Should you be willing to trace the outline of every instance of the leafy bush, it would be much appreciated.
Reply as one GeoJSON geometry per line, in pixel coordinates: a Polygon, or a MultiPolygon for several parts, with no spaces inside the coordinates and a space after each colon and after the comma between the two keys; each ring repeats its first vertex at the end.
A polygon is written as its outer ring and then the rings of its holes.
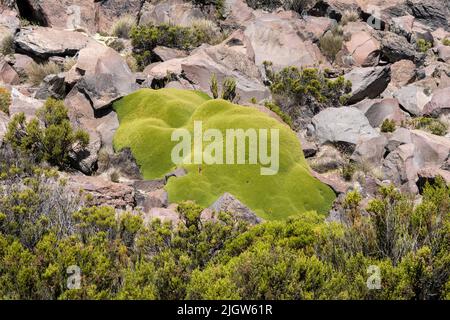
{"type": "Polygon", "coordinates": [[[172,48],[184,50],[190,50],[204,43],[215,43],[217,39],[213,34],[216,32],[208,29],[209,24],[204,21],[202,22],[194,22],[192,26],[188,27],[179,26],[167,24],[158,25],[138,26],[132,27],[130,35],[132,42],[134,56],[136,59],[139,67],[143,68],[156,59],[152,51],[156,46],[161,45],[172,48]]]}
{"type": "Polygon", "coordinates": [[[53,165],[63,168],[67,168],[71,162],[69,154],[78,148],[85,149],[89,142],[89,136],[85,131],[73,129],[69,121],[67,110],[62,101],[48,98],[43,107],[37,110],[36,117],[27,123],[23,113],[16,114],[9,123],[5,137],[5,141],[15,150],[33,156],[36,162],[46,161],[53,165]]]}
{"type": "Polygon", "coordinates": [[[35,63],[37,62],[33,62],[27,67],[26,72],[28,78],[33,85],[39,85],[46,76],[52,74],[57,74],[62,71],[61,70],[60,66],[53,62],[49,62],[41,64],[35,63]]]}
{"type": "Polygon", "coordinates": [[[324,55],[329,58],[333,63],[335,59],[338,52],[342,49],[343,41],[344,41],[342,28],[338,26],[334,26],[332,30],[327,31],[320,39],[319,44],[320,48],[324,55]]]}
{"type": "Polygon", "coordinates": [[[326,78],[323,72],[313,68],[299,69],[296,67],[287,67],[279,72],[275,73],[270,70],[267,74],[271,82],[270,88],[273,94],[291,99],[298,105],[305,105],[313,102],[326,103],[332,106],[338,106],[342,104],[343,100],[342,98],[351,91],[352,85],[350,81],[346,80],[341,76],[334,80],[326,78]]]}
{"type": "Polygon", "coordinates": [[[135,26],[136,22],[134,17],[127,15],[126,15],[115,22],[112,28],[111,33],[113,35],[119,38],[127,39],[129,38],[131,29],[135,26]]]}
{"type": "Polygon", "coordinates": [[[446,38],[442,40],[443,45],[448,46],[450,46],[450,38],[446,38]]]}
{"type": "Polygon", "coordinates": [[[234,79],[230,78],[225,78],[222,85],[222,99],[232,102],[235,100],[236,96],[236,82],[234,79]]]}
{"type": "Polygon", "coordinates": [[[14,44],[13,37],[11,34],[7,34],[2,40],[0,44],[0,53],[4,55],[14,54],[14,44]]]}
{"type": "Polygon", "coordinates": [[[424,53],[428,51],[429,49],[433,47],[433,45],[432,43],[427,41],[424,39],[418,39],[417,42],[417,48],[420,52],[424,53]]]}
{"type": "Polygon", "coordinates": [[[217,79],[216,74],[214,74],[211,76],[210,85],[210,90],[214,99],[217,99],[219,95],[218,90],[218,83],[217,79]]]}
{"type": "Polygon", "coordinates": [[[422,129],[431,132],[431,133],[436,135],[443,136],[447,133],[448,127],[446,124],[441,121],[437,119],[425,117],[419,117],[412,120],[412,124],[415,129],[422,129]]]}
{"type": "Polygon", "coordinates": [[[266,101],[264,105],[270,110],[274,112],[276,114],[287,124],[291,127],[292,127],[292,119],[289,115],[282,111],[280,107],[273,102],[269,101],[266,101]]]}
{"type": "Polygon", "coordinates": [[[0,87],[0,111],[4,112],[5,114],[9,115],[9,107],[11,103],[11,93],[6,88],[0,87]]]}
{"type": "Polygon", "coordinates": [[[384,133],[390,132],[394,132],[396,128],[396,124],[394,120],[389,119],[385,119],[382,124],[381,127],[381,132],[386,132],[384,133]]]}
{"type": "Polygon", "coordinates": [[[347,181],[351,181],[356,170],[356,169],[355,165],[351,163],[347,163],[347,164],[343,166],[342,171],[341,169],[342,177],[347,181]]]}

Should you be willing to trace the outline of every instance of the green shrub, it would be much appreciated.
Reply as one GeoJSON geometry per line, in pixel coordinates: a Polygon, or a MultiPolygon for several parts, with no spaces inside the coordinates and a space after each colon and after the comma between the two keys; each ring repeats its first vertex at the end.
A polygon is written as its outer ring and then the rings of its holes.
{"type": "Polygon", "coordinates": [[[222,87],[222,99],[232,102],[235,100],[236,96],[236,82],[234,79],[230,78],[226,78],[223,82],[222,87]]]}
{"type": "Polygon", "coordinates": [[[356,169],[355,165],[351,163],[348,163],[342,167],[341,173],[343,178],[347,181],[351,181],[356,169]]]}
{"type": "Polygon", "coordinates": [[[113,182],[118,183],[120,178],[119,172],[115,170],[112,172],[111,172],[110,176],[110,180],[113,182]]]}
{"type": "Polygon", "coordinates": [[[308,105],[313,102],[325,103],[331,106],[340,106],[342,102],[341,97],[351,92],[352,83],[341,76],[333,80],[326,78],[324,73],[318,69],[308,68],[300,70],[296,67],[287,67],[279,72],[275,73],[269,70],[267,74],[271,83],[270,88],[273,94],[290,99],[299,105],[308,105]]]}
{"type": "Polygon", "coordinates": [[[418,39],[417,42],[417,48],[420,52],[424,53],[428,51],[429,49],[433,47],[433,45],[432,43],[427,41],[424,39],[418,39]]]}
{"type": "Polygon", "coordinates": [[[210,84],[210,90],[214,99],[217,99],[219,95],[218,92],[218,83],[217,78],[215,74],[214,73],[211,77],[210,84]]]}
{"type": "Polygon", "coordinates": [[[155,60],[155,57],[152,51],[156,46],[161,45],[172,48],[184,50],[190,50],[197,47],[203,43],[215,44],[221,37],[220,33],[210,21],[204,20],[193,21],[192,26],[186,27],[167,24],[158,25],[136,26],[131,29],[130,35],[133,48],[133,52],[139,67],[143,68],[155,60]]]}
{"type": "Polygon", "coordinates": [[[14,44],[13,37],[11,34],[7,34],[2,40],[0,44],[0,53],[6,56],[6,55],[13,54],[14,52],[14,44]]]}
{"type": "Polygon", "coordinates": [[[26,68],[26,73],[31,84],[35,85],[39,85],[46,76],[52,74],[57,74],[61,71],[61,67],[55,63],[53,62],[49,62],[41,64],[35,63],[37,62],[33,62],[26,68]]]}
{"type": "Polygon", "coordinates": [[[422,129],[431,132],[431,133],[436,135],[443,136],[447,133],[448,127],[446,124],[441,121],[437,119],[425,117],[420,117],[412,120],[412,124],[415,129],[422,129]]]}
{"type": "MultiPolygon", "coordinates": [[[[132,16],[126,15],[114,23],[113,28],[112,26],[111,34],[119,38],[128,39],[130,35],[130,32],[132,28],[135,24],[135,20],[132,16]]],[[[121,50],[116,50],[119,51],[121,50]]]]}
{"type": "Polygon", "coordinates": [[[448,46],[450,46],[450,38],[446,38],[442,40],[443,45],[448,46]]]}
{"type": "Polygon", "coordinates": [[[321,50],[323,54],[333,62],[335,59],[338,52],[342,49],[343,41],[344,41],[342,28],[336,26],[331,30],[327,31],[320,39],[319,44],[321,50]]]}
{"type": "Polygon", "coordinates": [[[124,42],[120,39],[115,39],[109,43],[108,46],[115,50],[115,51],[120,52],[125,49],[125,47],[124,42]]]}
{"type": "Polygon", "coordinates": [[[0,111],[4,112],[5,114],[9,115],[9,107],[11,103],[11,93],[5,88],[0,87],[0,111]]]}
{"type": "Polygon", "coordinates": [[[264,105],[273,112],[277,114],[283,121],[291,127],[292,127],[293,123],[292,124],[292,119],[289,115],[282,111],[280,107],[273,102],[270,101],[266,101],[264,105]]]}
{"type": "Polygon", "coordinates": [[[46,161],[61,168],[67,168],[70,164],[70,159],[69,155],[74,149],[78,147],[82,150],[87,147],[89,140],[89,136],[85,131],[73,129],[69,121],[67,110],[62,101],[48,98],[43,107],[37,110],[36,115],[37,117],[27,122],[23,113],[16,114],[9,123],[5,137],[5,141],[16,151],[32,155],[36,162],[46,161]]]}
{"type": "Polygon", "coordinates": [[[396,128],[396,124],[394,120],[389,119],[385,119],[382,124],[381,127],[381,132],[385,132],[386,133],[390,132],[394,132],[396,128]]]}

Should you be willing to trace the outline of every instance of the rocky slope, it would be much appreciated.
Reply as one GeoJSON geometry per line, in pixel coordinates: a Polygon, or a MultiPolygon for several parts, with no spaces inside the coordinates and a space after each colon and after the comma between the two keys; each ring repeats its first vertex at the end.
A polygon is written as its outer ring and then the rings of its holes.
{"type": "MultiPolygon", "coordinates": [[[[10,91],[9,115],[0,111],[0,138],[6,133],[8,121],[16,114],[22,112],[30,119],[48,96],[65,100],[72,124],[87,131],[91,137],[87,151],[78,157],[78,173],[67,173],[74,189],[82,188],[92,194],[98,204],[108,204],[120,208],[141,208],[147,216],[176,219],[176,215],[163,190],[167,179],[148,181],[143,180],[129,150],[114,153],[112,141],[119,122],[111,104],[141,87],[195,89],[211,94],[210,79],[215,74],[220,85],[225,78],[235,78],[238,101],[240,105],[255,105],[266,112],[272,112],[263,106],[265,101],[284,101],[271,90],[271,80],[266,67],[269,60],[274,73],[286,67],[317,68],[333,79],[341,75],[353,83],[344,106],[323,104],[319,107],[290,103],[279,107],[293,118],[295,130],[314,175],[333,189],[338,196],[356,188],[368,200],[379,185],[391,183],[419,198],[425,181],[431,182],[439,175],[450,183],[450,137],[448,130],[450,103],[450,3],[437,0],[342,0],[298,1],[298,7],[282,2],[231,0],[212,2],[173,0],[148,1],[142,0],[97,1],[87,0],[28,0],[16,1],[4,0],[0,6],[0,39],[2,46],[0,61],[0,86],[10,91]],[[206,25],[209,31],[220,34],[219,38],[192,48],[173,48],[167,43],[160,43],[151,50],[152,61],[138,72],[131,55],[138,53],[129,39],[118,39],[112,31],[127,14],[137,26],[170,23],[188,28],[196,24],[206,25]],[[57,65],[55,69],[36,81],[29,74],[35,63],[57,65]],[[340,45],[331,56],[325,44],[325,37],[333,37],[340,45]]],[[[231,195],[226,195],[227,208],[234,208],[245,216],[247,208],[231,195]]],[[[340,213],[340,196],[331,217],[340,213]]]]}

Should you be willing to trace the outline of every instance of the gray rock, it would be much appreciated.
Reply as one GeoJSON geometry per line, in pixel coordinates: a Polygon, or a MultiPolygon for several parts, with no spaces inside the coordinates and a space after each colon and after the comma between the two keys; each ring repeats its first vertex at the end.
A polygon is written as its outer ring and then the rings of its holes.
{"type": "Polygon", "coordinates": [[[424,93],[423,88],[413,84],[401,88],[394,93],[394,97],[398,100],[400,105],[409,113],[415,116],[421,116],[424,106],[432,99],[424,93]]]}
{"type": "Polygon", "coordinates": [[[263,221],[252,211],[241,202],[234,197],[234,196],[229,193],[225,193],[217,199],[210,207],[210,209],[218,213],[221,212],[226,212],[234,214],[235,216],[248,222],[251,224],[257,224],[263,221]]]}
{"type": "Polygon", "coordinates": [[[351,145],[356,145],[365,140],[379,136],[379,133],[372,127],[370,125],[369,121],[361,111],[352,107],[342,107],[340,108],[327,108],[312,118],[312,123],[315,129],[315,134],[319,142],[323,144],[328,142],[333,143],[343,143],[351,145]]]}
{"type": "Polygon", "coordinates": [[[406,40],[406,38],[391,32],[384,32],[382,39],[382,52],[385,57],[392,63],[399,61],[404,59],[413,61],[417,59],[417,53],[414,46],[406,40]]]}
{"type": "Polygon", "coordinates": [[[450,110],[450,87],[435,90],[430,101],[426,104],[423,110],[423,114],[432,116],[437,117],[443,114],[447,114],[450,110]]]}
{"type": "Polygon", "coordinates": [[[417,19],[423,23],[432,27],[435,29],[441,27],[447,29],[449,25],[448,17],[450,16],[448,4],[446,6],[445,1],[437,0],[429,0],[425,1],[419,0],[407,0],[407,4],[412,15],[417,19]]]}
{"type": "Polygon", "coordinates": [[[165,61],[170,60],[176,58],[182,58],[187,56],[188,55],[185,51],[173,48],[170,48],[162,46],[157,46],[153,51],[153,52],[161,61],[165,61]]]}
{"type": "Polygon", "coordinates": [[[383,121],[387,119],[394,120],[396,124],[399,124],[406,119],[406,118],[403,112],[400,108],[397,100],[388,98],[389,99],[383,99],[382,101],[374,103],[365,113],[365,115],[368,119],[371,126],[374,127],[379,127],[382,125],[383,121]]]}
{"type": "Polygon", "coordinates": [[[387,144],[387,138],[383,136],[372,138],[364,141],[357,145],[356,148],[351,157],[352,160],[358,163],[369,163],[373,166],[379,166],[382,160],[385,153],[385,148],[387,144]]]}
{"type": "Polygon", "coordinates": [[[65,77],[64,73],[60,73],[58,74],[53,74],[49,75],[44,78],[35,95],[35,98],[44,100],[50,97],[57,99],[64,99],[66,94],[65,77]]]}
{"type": "Polygon", "coordinates": [[[387,87],[390,81],[390,70],[389,65],[385,67],[354,68],[348,73],[344,76],[346,80],[350,80],[352,83],[352,90],[348,103],[353,104],[361,101],[366,98],[375,98],[381,94],[387,87]]]}

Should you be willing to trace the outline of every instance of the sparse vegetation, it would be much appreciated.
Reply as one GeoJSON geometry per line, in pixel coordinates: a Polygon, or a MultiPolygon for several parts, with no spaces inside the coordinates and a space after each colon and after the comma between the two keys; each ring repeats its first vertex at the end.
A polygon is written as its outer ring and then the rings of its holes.
{"type": "Polygon", "coordinates": [[[218,90],[218,83],[217,79],[216,74],[214,74],[211,76],[210,85],[210,90],[214,99],[217,99],[219,95],[218,90]]]}
{"type": "Polygon", "coordinates": [[[442,40],[443,45],[448,46],[450,46],[450,38],[446,38],[442,40]]]}
{"type": "Polygon", "coordinates": [[[348,163],[344,165],[341,170],[342,177],[347,181],[351,181],[356,170],[356,166],[355,165],[351,163],[348,163]]]}
{"type": "Polygon", "coordinates": [[[8,35],[4,36],[0,44],[0,53],[6,56],[6,55],[13,54],[14,52],[14,45],[13,36],[10,34],[6,34],[8,35]]]}
{"type": "Polygon", "coordinates": [[[291,127],[292,127],[293,123],[292,124],[292,119],[289,115],[282,111],[280,107],[273,102],[271,101],[266,101],[264,105],[270,110],[279,116],[283,121],[284,122],[291,127]]]}
{"type": "Polygon", "coordinates": [[[63,71],[66,72],[68,71],[76,64],[77,60],[75,57],[66,57],[63,64],[63,71]]]}
{"type": "Polygon", "coordinates": [[[114,171],[110,173],[110,180],[113,182],[118,183],[120,178],[119,172],[115,170],[114,171]]]}
{"type": "Polygon", "coordinates": [[[41,64],[35,63],[37,62],[32,62],[28,67],[26,70],[26,73],[29,80],[32,85],[39,85],[46,76],[52,74],[57,74],[61,71],[61,67],[55,63],[53,62],[49,62],[41,64]]]}
{"type": "Polygon", "coordinates": [[[5,114],[9,115],[9,109],[11,102],[11,93],[6,88],[0,87],[0,111],[4,112],[5,114]]]}
{"type": "Polygon", "coordinates": [[[355,10],[345,10],[343,14],[340,23],[344,26],[350,22],[355,22],[359,20],[360,18],[359,13],[355,10]]]}
{"type": "Polygon", "coordinates": [[[234,79],[230,78],[225,78],[222,85],[222,99],[232,102],[236,99],[236,82],[234,79]]]}
{"type": "Polygon", "coordinates": [[[412,124],[415,129],[421,129],[429,132],[436,135],[443,136],[447,133],[448,127],[445,123],[437,119],[425,117],[419,117],[412,120],[412,124]]]}
{"type": "Polygon", "coordinates": [[[335,59],[338,52],[342,49],[343,41],[344,41],[342,28],[337,25],[328,31],[321,37],[319,42],[320,48],[324,55],[333,62],[335,59]]]}
{"type": "Polygon", "coordinates": [[[125,60],[128,66],[132,72],[137,72],[139,69],[139,67],[136,60],[132,54],[128,54],[125,56],[125,60]]]}
{"type": "MultiPolygon", "coordinates": [[[[136,25],[135,18],[131,16],[127,15],[123,17],[116,21],[111,30],[111,34],[119,38],[128,39],[130,35],[131,29],[136,25]]],[[[121,50],[116,50],[119,51],[121,50]]]]}
{"type": "Polygon", "coordinates": [[[381,132],[387,133],[392,132],[394,132],[396,128],[396,124],[394,120],[390,119],[385,119],[382,124],[381,127],[381,132]]]}
{"type": "Polygon", "coordinates": [[[125,47],[124,42],[120,39],[114,39],[114,40],[108,43],[108,46],[115,50],[115,51],[120,52],[125,49],[125,47]]]}

